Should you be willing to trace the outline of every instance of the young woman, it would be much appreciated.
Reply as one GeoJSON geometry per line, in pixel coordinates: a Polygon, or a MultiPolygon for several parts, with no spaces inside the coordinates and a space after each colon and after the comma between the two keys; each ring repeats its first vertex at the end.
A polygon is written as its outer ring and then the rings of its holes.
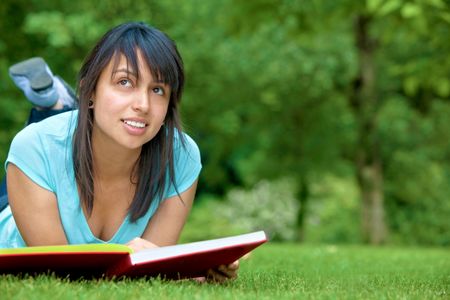
{"type": "MultiPolygon", "coordinates": [[[[78,77],[78,109],[72,110],[73,106],[60,79],[53,76],[44,62],[36,59],[13,66],[9,72],[16,84],[24,90],[26,96],[38,107],[32,111],[28,126],[14,138],[5,164],[7,171],[7,194],[3,195],[9,203],[0,214],[0,247],[8,247],[92,243],[124,243],[136,250],[176,244],[193,202],[201,166],[199,150],[194,141],[182,132],[178,111],[184,83],[183,63],[175,45],[165,34],[145,24],[132,22],[117,26],[104,35],[85,60],[78,77]]],[[[220,281],[236,277],[238,262],[208,272],[211,280],[220,281]]]]}

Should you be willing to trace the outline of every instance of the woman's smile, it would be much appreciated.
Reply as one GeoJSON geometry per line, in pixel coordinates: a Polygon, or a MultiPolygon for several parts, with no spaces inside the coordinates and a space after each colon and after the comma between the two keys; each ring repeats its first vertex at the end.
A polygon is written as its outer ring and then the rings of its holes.
{"type": "Polygon", "coordinates": [[[122,119],[121,121],[123,122],[125,130],[131,135],[139,136],[144,134],[148,125],[145,121],[136,120],[130,119],[122,119]]]}

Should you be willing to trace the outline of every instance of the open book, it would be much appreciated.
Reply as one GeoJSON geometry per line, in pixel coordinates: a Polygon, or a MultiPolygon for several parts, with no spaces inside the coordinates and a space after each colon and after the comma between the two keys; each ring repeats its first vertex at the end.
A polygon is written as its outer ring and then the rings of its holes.
{"type": "Polygon", "coordinates": [[[250,233],[218,239],[143,250],[135,253],[127,246],[116,244],[95,244],[33,247],[9,249],[0,249],[0,273],[9,273],[16,274],[50,272],[60,275],[75,277],[85,276],[94,277],[115,277],[160,276],[167,279],[178,279],[204,276],[207,270],[223,264],[231,263],[268,240],[263,231],[250,233]]]}

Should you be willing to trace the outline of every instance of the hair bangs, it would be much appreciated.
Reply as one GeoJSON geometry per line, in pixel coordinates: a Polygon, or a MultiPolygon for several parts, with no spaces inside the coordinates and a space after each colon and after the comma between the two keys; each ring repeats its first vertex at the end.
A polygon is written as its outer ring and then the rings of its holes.
{"type": "Polygon", "coordinates": [[[155,81],[162,83],[169,86],[172,92],[178,94],[183,84],[182,63],[177,60],[178,54],[170,51],[170,47],[165,40],[167,37],[162,38],[158,32],[143,32],[139,30],[135,30],[130,34],[126,35],[119,39],[115,47],[113,57],[114,62],[113,69],[116,70],[119,64],[121,55],[124,56],[127,62],[127,69],[132,70],[139,79],[140,73],[138,52],[140,52],[144,61],[140,63],[145,63],[155,81]]]}

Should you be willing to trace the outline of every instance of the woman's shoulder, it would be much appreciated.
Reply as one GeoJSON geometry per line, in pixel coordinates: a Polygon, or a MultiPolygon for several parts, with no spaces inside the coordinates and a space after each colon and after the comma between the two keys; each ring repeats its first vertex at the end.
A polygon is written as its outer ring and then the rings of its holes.
{"type": "Polygon", "coordinates": [[[168,198],[178,194],[178,192],[182,193],[190,187],[198,177],[202,168],[200,152],[199,148],[193,138],[185,133],[176,131],[174,138],[174,163],[175,179],[174,184],[169,184],[164,198],[168,198]]]}
{"type": "Polygon", "coordinates": [[[192,157],[192,159],[200,161],[200,150],[197,144],[194,139],[185,132],[177,131],[177,129],[174,135],[174,151],[176,155],[177,153],[182,156],[188,155],[192,157]]]}
{"type": "Polygon", "coordinates": [[[6,158],[5,167],[10,163],[14,164],[19,168],[30,178],[42,187],[51,191],[55,190],[57,183],[56,178],[62,174],[61,171],[66,169],[68,165],[71,151],[73,127],[77,124],[72,122],[73,112],[67,112],[50,117],[37,123],[30,124],[17,134],[11,143],[7,159],[6,158]]]}
{"type": "Polygon", "coordinates": [[[76,125],[76,111],[69,111],[53,116],[47,118],[39,122],[30,124],[24,128],[15,136],[14,140],[19,141],[21,140],[28,143],[35,141],[39,141],[41,142],[47,140],[47,138],[55,138],[59,140],[70,138],[76,125]]]}

